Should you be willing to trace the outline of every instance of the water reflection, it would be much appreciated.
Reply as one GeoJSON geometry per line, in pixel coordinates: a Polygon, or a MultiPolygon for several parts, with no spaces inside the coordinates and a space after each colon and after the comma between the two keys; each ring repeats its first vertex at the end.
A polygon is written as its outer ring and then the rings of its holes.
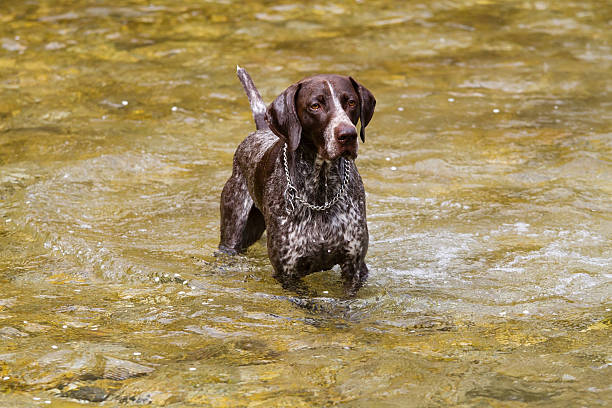
{"type": "Polygon", "coordinates": [[[0,16],[0,387],[0,401],[10,406],[77,405],[76,401],[221,406],[322,406],[523,405],[604,406],[609,400],[610,266],[611,262],[610,183],[610,8],[599,2],[435,2],[430,4],[338,1],[333,3],[133,2],[122,4],[47,1],[3,4],[0,16]],[[244,256],[223,259],[212,256],[218,240],[218,201],[237,143],[253,129],[248,104],[234,75],[236,63],[247,67],[268,101],[295,80],[319,71],[352,74],[374,92],[379,103],[358,163],[368,194],[371,278],[355,300],[343,300],[337,270],[307,277],[311,297],[283,291],[272,277],[264,244],[257,244],[244,256]]]}

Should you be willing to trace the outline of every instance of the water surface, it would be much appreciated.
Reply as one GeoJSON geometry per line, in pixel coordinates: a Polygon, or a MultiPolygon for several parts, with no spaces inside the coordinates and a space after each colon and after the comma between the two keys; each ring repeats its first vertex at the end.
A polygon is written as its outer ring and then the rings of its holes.
{"type": "Polygon", "coordinates": [[[608,406],[612,400],[611,296],[612,244],[612,79],[612,8],[606,1],[443,1],[425,2],[357,1],[311,2],[153,1],[54,1],[2,2],[0,12],[0,403],[15,407],[144,404],[163,406],[258,407],[608,406]],[[272,277],[263,240],[235,259],[213,257],[219,237],[218,203],[236,145],[254,128],[246,99],[235,75],[236,63],[248,68],[267,103],[294,81],[315,73],[349,73],[373,92],[379,102],[357,162],[368,196],[370,279],[355,299],[344,299],[337,270],[310,275],[311,298],[284,291],[272,277]]]}

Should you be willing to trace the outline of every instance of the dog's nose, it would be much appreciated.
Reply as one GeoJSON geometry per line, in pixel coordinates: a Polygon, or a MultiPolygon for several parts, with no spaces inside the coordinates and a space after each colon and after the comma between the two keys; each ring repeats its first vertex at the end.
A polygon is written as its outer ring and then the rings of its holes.
{"type": "Polygon", "coordinates": [[[352,142],[356,140],[357,134],[355,126],[341,125],[336,128],[335,132],[336,140],[341,143],[344,144],[352,142]]]}

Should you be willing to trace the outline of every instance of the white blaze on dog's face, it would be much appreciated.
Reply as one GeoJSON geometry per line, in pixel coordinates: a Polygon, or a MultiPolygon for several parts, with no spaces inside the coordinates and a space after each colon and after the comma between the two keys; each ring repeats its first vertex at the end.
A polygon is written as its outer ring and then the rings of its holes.
{"type": "Polygon", "coordinates": [[[296,109],[302,128],[303,144],[313,144],[319,157],[327,161],[334,160],[342,156],[351,159],[356,159],[358,149],[356,125],[359,119],[359,96],[349,78],[336,75],[326,75],[309,78],[301,82],[296,99],[296,109]]]}

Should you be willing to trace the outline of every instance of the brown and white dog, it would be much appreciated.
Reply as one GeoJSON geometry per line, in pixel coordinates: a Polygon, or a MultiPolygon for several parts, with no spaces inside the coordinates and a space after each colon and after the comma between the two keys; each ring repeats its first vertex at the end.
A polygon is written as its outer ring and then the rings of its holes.
{"type": "Polygon", "coordinates": [[[241,252],[258,240],[266,229],[268,254],[275,271],[274,277],[286,287],[293,287],[303,276],[340,265],[346,294],[353,296],[367,279],[368,270],[364,260],[368,246],[368,236],[364,187],[354,162],[358,149],[356,124],[361,121],[360,137],[365,142],[365,128],[372,118],[376,101],[371,92],[352,78],[338,75],[318,75],[306,78],[292,85],[276,98],[267,108],[247,72],[238,66],[238,74],[249,99],[257,129],[239,145],[234,156],[232,175],[224,186],[221,198],[221,238],[219,247],[222,252],[233,254],[241,252]]]}

